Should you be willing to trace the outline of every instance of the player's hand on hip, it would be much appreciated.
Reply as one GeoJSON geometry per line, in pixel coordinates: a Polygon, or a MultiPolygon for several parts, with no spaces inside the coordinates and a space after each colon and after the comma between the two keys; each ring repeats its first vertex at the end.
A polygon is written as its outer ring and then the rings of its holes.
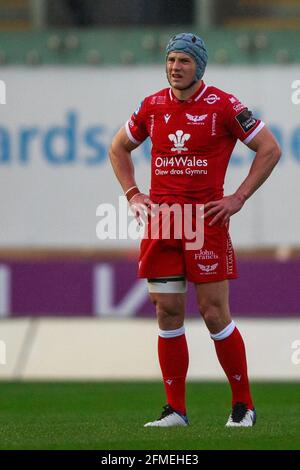
{"type": "Polygon", "coordinates": [[[220,226],[224,226],[229,221],[230,217],[241,209],[244,203],[239,197],[233,194],[233,195],[223,197],[222,199],[216,201],[212,201],[205,204],[204,211],[204,218],[213,217],[209,223],[209,227],[218,223],[220,226]]]}
{"type": "Polygon", "coordinates": [[[151,200],[148,195],[141,193],[137,193],[139,194],[134,195],[130,201],[129,202],[130,208],[140,226],[143,222],[146,224],[148,217],[153,215],[153,210],[154,204],[151,200]]]}

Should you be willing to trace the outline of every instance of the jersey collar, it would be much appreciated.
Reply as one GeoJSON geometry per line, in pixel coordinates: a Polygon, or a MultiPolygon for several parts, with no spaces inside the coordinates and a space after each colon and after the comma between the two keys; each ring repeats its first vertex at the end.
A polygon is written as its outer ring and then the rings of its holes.
{"type": "Polygon", "coordinates": [[[171,86],[169,89],[169,94],[170,100],[177,103],[184,102],[189,103],[194,102],[198,102],[201,98],[205,92],[207,88],[207,86],[202,80],[202,83],[200,87],[189,99],[185,100],[182,101],[177,98],[173,92],[171,86]]]}

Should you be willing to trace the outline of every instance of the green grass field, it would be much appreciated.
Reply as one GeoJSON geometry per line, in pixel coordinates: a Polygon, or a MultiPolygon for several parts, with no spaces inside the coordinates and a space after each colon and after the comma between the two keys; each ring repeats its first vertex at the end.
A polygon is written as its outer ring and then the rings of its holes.
{"type": "Polygon", "coordinates": [[[252,388],[259,419],[254,428],[228,429],[224,427],[230,410],[230,397],[228,385],[224,383],[193,382],[188,384],[188,412],[191,424],[188,428],[171,428],[167,429],[143,428],[144,422],[159,417],[164,400],[162,384],[155,382],[113,382],[9,383],[1,382],[0,387],[1,404],[0,423],[0,449],[69,449],[144,450],[157,449],[161,450],[216,449],[300,449],[300,383],[254,383],[252,388]]]}

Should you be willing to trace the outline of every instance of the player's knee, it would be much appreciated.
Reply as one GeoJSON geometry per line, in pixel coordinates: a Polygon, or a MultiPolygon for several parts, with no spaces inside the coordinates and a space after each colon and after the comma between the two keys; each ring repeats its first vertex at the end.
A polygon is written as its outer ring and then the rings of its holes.
{"type": "Polygon", "coordinates": [[[200,302],[199,309],[200,307],[200,312],[205,322],[209,329],[213,329],[218,328],[218,327],[223,316],[223,309],[222,305],[217,302],[200,302]]]}
{"type": "Polygon", "coordinates": [[[150,294],[150,298],[156,307],[156,314],[158,319],[159,325],[166,329],[174,329],[178,328],[183,325],[184,313],[184,305],[181,299],[176,296],[172,297],[164,296],[159,296],[150,294]]]}
{"type": "Polygon", "coordinates": [[[181,300],[175,296],[173,297],[175,298],[169,298],[166,296],[159,296],[151,294],[150,293],[150,297],[152,301],[156,307],[156,311],[158,315],[163,316],[180,316],[183,312],[183,304],[181,300]]]}
{"type": "Polygon", "coordinates": [[[184,315],[180,313],[172,311],[169,311],[165,309],[157,309],[157,319],[159,328],[163,330],[169,330],[167,331],[176,330],[182,327],[184,323],[184,315]]]}
{"type": "Polygon", "coordinates": [[[224,329],[231,321],[231,317],[228,305],[221,303],[213,303],[211,304],[202,304],[202,308],[200,305],[200,311],[207,327],[211,333],[217,333],[224,329]]]}

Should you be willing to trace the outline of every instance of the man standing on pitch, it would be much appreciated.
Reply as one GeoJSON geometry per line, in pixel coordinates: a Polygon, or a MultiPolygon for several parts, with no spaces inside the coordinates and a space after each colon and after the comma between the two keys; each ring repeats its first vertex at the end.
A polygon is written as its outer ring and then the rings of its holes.
{"type": "Polygon", "coordinates": [[[114,137],[110,150],[110,158],[115,173],[130,204],[134,209],[164,204],[204,204],[204,243],[200,250],[187,249],[185,239],[169,239],[148,238],[142,239],[139,266],[139,277],[148,279],[149,294],[156,307],[159,328],[158,339],[158,354],[168,403],[159,419],[149,422],[144,426],[186,426],[188,422],[185,399],[185,383],[188,367],[188,353],[184,325],[186,279],[194,283],[200,311],[214,343],[218,359],[229,381],[232,392],[232,409],[226,426],[252,427],[255,423],[256,415],[250,391],[244,342],[230,314],[228,298],[229,294],[228,280],[237,277],[235,258],[228,229],[230,217],[241,209],[246,201],[267,179],[280,157],[280,149],[275,139],[264,123],[254,117],[250,111],[236,97],[213,86],[206,85],[202,79],[207,63],[207,53],[203,40],[192,33],[181,33],[171,38],[166,49],[166,72],[170,87],[145,98],[126,124],[114,137]],[[248,175],[232,195],[223,196],[223,186],[228,163],[238,138],[256,153],[248,175]],[[151,187],[149,196],[140,192],[135,180],[131,152],[148,137],[152,140],[151,187]]]}

